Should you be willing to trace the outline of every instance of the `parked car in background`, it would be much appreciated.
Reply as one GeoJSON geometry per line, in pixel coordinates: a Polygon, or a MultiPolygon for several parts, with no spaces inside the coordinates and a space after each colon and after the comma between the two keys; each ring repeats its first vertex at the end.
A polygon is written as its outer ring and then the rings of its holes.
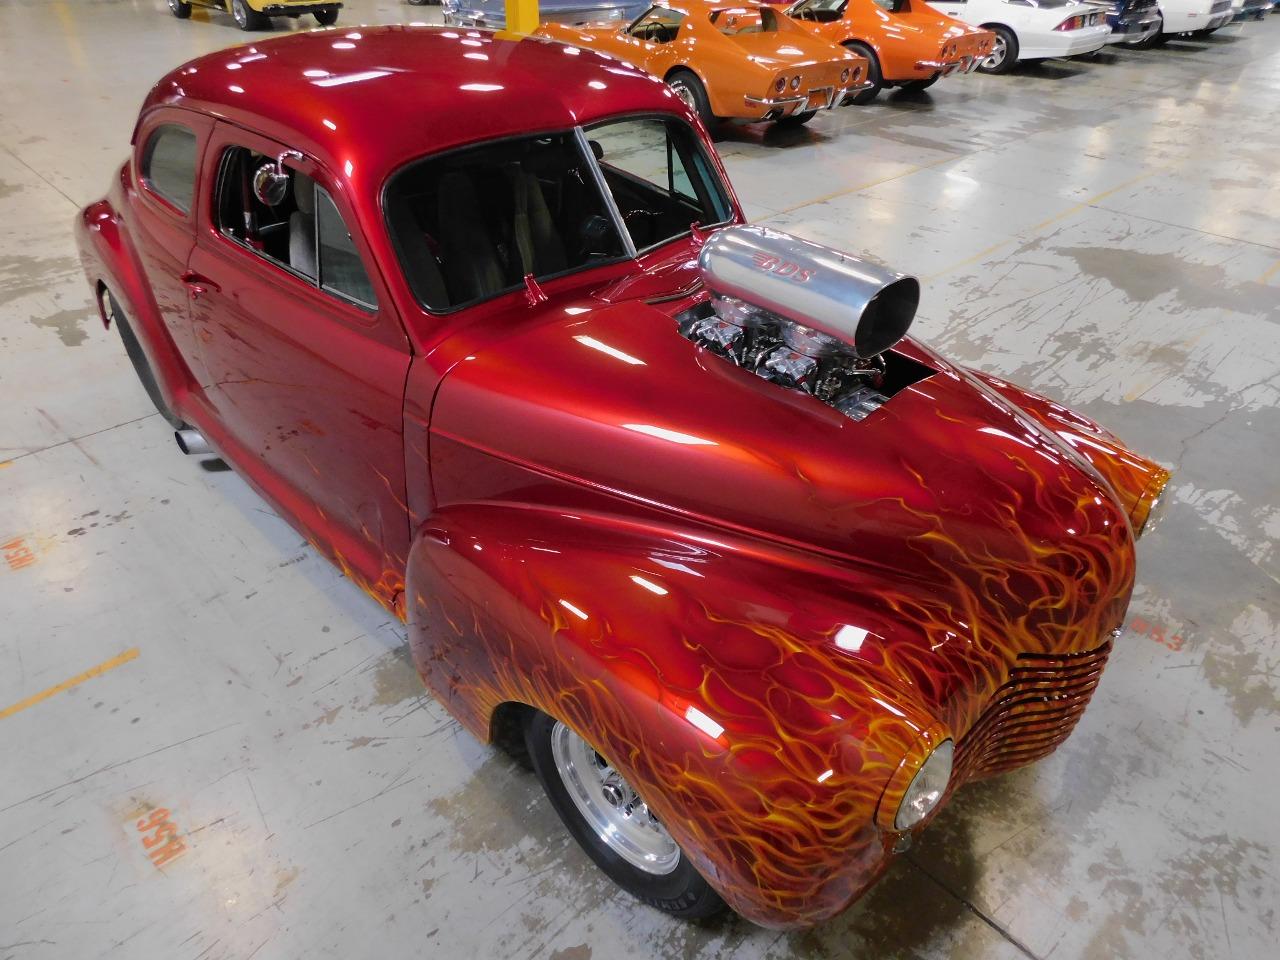
{"type": "Polygon", "coordinates": [[[812,34],[773,8],[750,0],[726,3],[722,0],[666,0],[625,26],[610,22],[571,26],[544,22],[536,34],[575,46],[593,48],[635,65],[663,80],[709,125],[721,119],[776,122],[785,125],[804,125],[820,110],[840,105],[848,92],[865,84],[867,59],[812,34]]]}
{"type": "Polygon", "coordinates": [[[1115,0],[1107,16],[1107,21],[1112,30],[1107,43],[1115,44],[1120,43],[1139,46],[1161,32],[1161,19],[1158,0],[1115,0]]]}
{"type": "Polygon", "coordinates": [[[959,20],[991,30],[996,36],[992,53],[978,69],[985,73],[1000,74],[1009,71],[1017,62],[1084,55],[1097,51],[1106,45],[1111,33],[1106,17],[1106,5],[1075,0],[930,0],[931,6],[959,20]]]}
{"type": "Polygon", "coordinates": [[[414,665],[428,688],[469,733],[527,755],[565,828],[608,875],[638,898],[681,917],[707,916],[727,904],[758,924],[797,928],[825,921],[858,898],[965,784],[1040,760],[1071,735],[1096,688],[1135,587],[1136,544],[1170,475],[1087,418],[998,378],[956,365],[906,335],[921,291],[917,280],[813,243],[747,224],[711,142],[689,105],[641,70],[581,47],[446,28],[385,26],[344,34],[301,32],[207,55],[173,71],[151,89],[107,194],[76,215],[75,234],[91,295],[186,452],[217,452],[348,577],[406,622],[414,665]]]}
{"type": "Polygon", "coordinates": [[[343,4],[329,0],[167,0],[169,8],[175,17],[187,20],[191,15],[193,6],[197,6],[221,10],[230,13],[241,30],[252,31],[266,28],[273,17],[287,17],[296,19],[304,15],[312,15],[320,25],[331,25],[336,23],[343,4]]]}
{"type": "Polygon", "coordinates": [[[1130,43],[1137,49],[1146,49],[1164,43],[1172,36],[1183,34],[1206,36],[1233,20],[1232,0],[1158,0],[1160,19],[1160,31],[1142,40],[1130,43]]]}
{"type": "Polygon", "coordinates": [[[1234,21],[1241,21],[1249,19],[1262,20],[1272,8],[1272,0],[1232,0],[1232,13],[1234,21]]]}
{"type": "MultiPolygon", "coordinates": [[[[538,0],[540,22],[577,23],[610,21],[629,23],[646,10],[650,4],[649,0],[538,0]]],[[[506,0],[439,0],[444,21],[447,25],[501,29],[506,26],[506,0]]]]}
{"type": "Polygon", "coordinates": [[[857,104],[870,103],[885,87],[921,90],[954,73],[972,71],[993,51],[994,33],[970,26],[931,8],[924,0],[800,0],[786,9],[786,15],[822,38],[841,45],[867,59],[867,86],[850,98],[857,104]]]}

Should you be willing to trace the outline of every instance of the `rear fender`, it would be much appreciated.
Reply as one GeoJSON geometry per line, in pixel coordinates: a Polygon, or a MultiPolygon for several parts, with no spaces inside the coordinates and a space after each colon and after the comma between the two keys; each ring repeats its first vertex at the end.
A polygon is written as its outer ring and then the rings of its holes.
{"type": "Polygon", "coordinates": [[[182,402],[194,382],[189,370],[168,333],[120,214],[129,172],[127,164],[120,170],[120,182],[108,197],[91,204],[77,214],[73,225],[80,259],[105,328],[110,324],[106,294],[110,293],[128,316],[130,325],[139,340],[164,398],[170,408],[182,416],[184,406],[182,402]]]}
{"type": "MultiPolygon", "coordinates": [[[[771,563],[765,554],[739,555],[715,540],[618,518],[552,509],[478,504],[447,507],[431,517],[414,541],[408,566],[409,635],[415,663],[427,686],[466,727],[487,742],[497,706],[511,702],[528,704],[566,723],[600,750],[639,791],[699,869],[734,908],[759,924],[785,926],[814,923],[841,910],[880,874],[895,836],[876,825],[877,808],[891,779],[898,791],[946,731],[924,710],[889,692],[879,650],[872,648],[863,662],[852,643],[836,646],[832,607],[846,624],[864,622],[882,630],[878,616],[841,597],[838,603],[800,586],[800,572],[771,563]]],[[[896,811],[898,793],[882,802],[896,811]]]]}

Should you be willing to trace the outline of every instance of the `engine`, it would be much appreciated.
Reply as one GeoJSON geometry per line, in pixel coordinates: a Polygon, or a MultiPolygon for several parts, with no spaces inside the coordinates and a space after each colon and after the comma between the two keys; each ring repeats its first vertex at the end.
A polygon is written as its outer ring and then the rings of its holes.
{"type": "MultiPolygon", "coordinates": [[[[699,256],[700,270],[711,301],[677,318],[681,333],[696,344],[782,387],[807,393],[854,420],[864,419],[904,385],[886,363],[885,352],[902,338],[914,317],[919,298],[918,281],[798,238],[755,225],[724,228],[705,241],[699,256]]],[[[929,374],[903,370],[909,383],[929,374]]]]}

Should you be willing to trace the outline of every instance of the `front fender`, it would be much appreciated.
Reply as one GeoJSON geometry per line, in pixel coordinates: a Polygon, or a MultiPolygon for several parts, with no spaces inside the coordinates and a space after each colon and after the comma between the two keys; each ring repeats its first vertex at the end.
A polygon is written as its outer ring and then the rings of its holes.
{"type": "Polygon", "coordinates": [[[444,508],[425,524],[411,550],[408,573],[409,633],[414,660],[427,686],[478,738],[489,740],[491,717],[502,702],[526,703],[564,722],[598,748],[642,794],[697,867],[736,910],[758,923],[778,927],[813,924],[842,910],[879,875],[898,836],[876,821],[878,805],[891,817],[912,773],[948,732],[929,712],[893,690],[880,646],[858,647],[858,634],[887,630],[849,588],[838,601],[816,589],[812,570],[776,557],[739,551],[706,537],[616,517],[493,504],[470,504],[444,508]]]}

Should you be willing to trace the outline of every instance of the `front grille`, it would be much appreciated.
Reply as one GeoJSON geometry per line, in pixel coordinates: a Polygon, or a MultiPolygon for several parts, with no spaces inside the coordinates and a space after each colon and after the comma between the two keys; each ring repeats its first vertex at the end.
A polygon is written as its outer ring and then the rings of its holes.
{"type": "Polygon", "coordinates": [[[1215,0],[1211,7],[1211,15],[1219,15],[1227,12],[1231,7],[1231,0],[1215,0]]]}
{"type": "Polygon", "coordinates": [[[1075,654],[1021,653],[1007,680],[995,693],[979,719],[958,744],[955,765],[955,783],[979,779],[1020,767],[1047,756],[1070,735],[1092,697],[1111,648],[1111,642],[1095,649],[1075,654]]]}

